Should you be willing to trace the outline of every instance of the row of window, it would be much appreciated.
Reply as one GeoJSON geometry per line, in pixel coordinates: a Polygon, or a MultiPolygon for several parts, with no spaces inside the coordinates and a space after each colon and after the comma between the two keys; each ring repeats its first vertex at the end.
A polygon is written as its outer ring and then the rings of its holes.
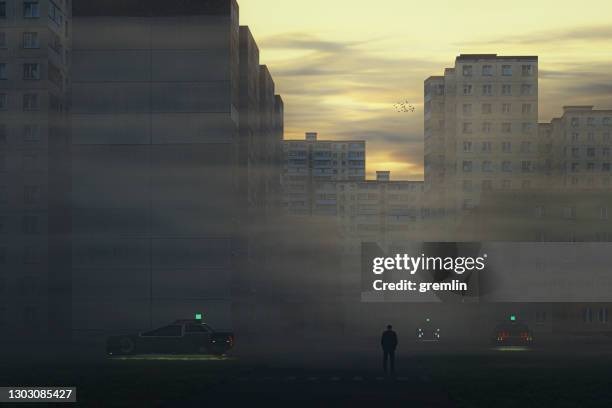
{"type": "MultiPolygon", "coordinates": [[[[570,138],[571,142],[580,142],[582,137],[580,132],[572,132],[570,138]]],[[[608,142],[612,141],[611,134],[610,132],[605,132],[601,133],[602,142],[608,142]]],[[[587,141],[590,142],[596,142],[596,138],[597,134],[594,132],[588,132],[587,135],[587,141]]],[[[564,140],[568,141],[568,135],[566,132],[564,135],[564,140]]]]}
{"type": "MultiPolygon", "coordinates": [[[[577,218],[577,211],[576,207],[572,206],[562,207],[562,212],[563,218],[568,219],[573,219],[577,218]]],[[[600,220],[609,220],[609,214],[610,212],[608,207],[602,207],[597,210],[597,215],[600,220]]],[[[536,218],[542,218],[546,217],[547,211],[544,206],[536,206],[534,210],[534,214],[536,218]]]]}
{"type": "MultiPolygon", "coordinates": [[[[462,190],[465,192],[472,192],[476,191],[476,183],[472,180],[464,180],[462,186],[462,190]]],[[[494,189],[495,183],[493,180],[481,180],[480,183],[480,189],[484,191],[489,191],[494,189]]],[[[512,180],[503,180],[499,183],[503,189],[509,189],[513,188],[513,184],[512,180]]],[[[521,188],[525,189],[529,189],[533,186],[531,180],[521,180],[521,188]]]]}
{"type": "MultiPolygon", "coordinates": [[[[40,251],[37,247],[33,246],[27,246],[23,248],[23,264],[36,264],[40,262],[40,251]]],[[[0,264],[6,264],[8,261],[8,249],[4,246],[0,246],[0,264]]]]}
{"type": "MultiPolygon", "coordinates": [[[[22,79],[30,81],[35,80],[41,80],[41,64],[37,63],[23,63],[22,66],[22,79]]],[[[0,80],[8,80],[8,64],[0,62],[0,80]]]]}
{"type": "MultiPolygon", "coordinates": [[[[40,18],[40,5],[38,0],[24,0],[22,4],[22,17],[28,19],[40,18]]],[[[49,19],[59,28],[62,28],[64,21],[64,15],[60,7],[56,5],[53,1],[49,1],[48,14],[49,19]]],[[[7,18],[7,1],[0,1],[0,18],[7,18]]],[[[67,8],[69,8],[69,2],[67,2],[67,8]]]]}
{"type": "MultiPolygon", "coordinates": [[[[24,49],[39,49],[40,45],[39,34],[36,32],[24,32],[22,35],[22,40],[21,47],[24,49]]],[[[5,32],[0,32],[0,48],[8,48],[8,44],[7,37],[5,32]]]]}
{"type": "MultiPolygon", "coordinates": [[[[489,153],[493,152],[493,148],[494,144],[489,141],[484,141],[479,143],[479,148],[475,150],[475,143],[471,141],[463,141],[463,153],[470,153],[478,151],[484,153],[489,153]]],[[[535,151],[534,144],[528,141],[524,141],[520,143],[520,153],[531,153],[535,151]]],[[[501,152],[506,153],[513,153],[513,143],[509,141],[505,141],[500,143],[501,152]]]]}
{"type": "Polygon", "coordinates": [[[577,147],[573,147],[569,148],[564,146],[564,153],[565,157],[580,158],[581,156],[581,151],[584,150],[586,154],[586,157],[594,158],[598,156],[598,150],[602,157],[611,157],[611,147],[600,147],[602,148],[590,147],[583,148],[577,147]]]}
{"type": "MultiPolygon", "coordinates": [[[[22,141],[29,144],[36,143],[40,141],[40,126],[35,124],[24,124],[21,130],[22,141]]],[[[0,146],[8,144],[8,125],[0,123],[0,146]]]]}
{"type": "Polygon", "coordinates": [[[583,118],[582,120],[578,117],[572,117],[570,122],[572,127],[578,127],[582,124],[586,124],[588,126],[596,126],[600,123],[605,126],[612,126],[612,117],[604,117],[600,118],[592,117],[583,118]]]}
{"type": "MultiPolygon", "coordinates": [[[[525,160],[526,161],[521,161],[520,171],[524,173],[529,173],[534,172],[536,167],[534,162],[525,160]]],[[[464,173],[470,173],[476,171],[477,168],[476,163],[470,160],[464,160],[462,164],[462,169],[464,173]]],[[[488,160],[485,160],[480,163],[479,169],[480,168],[482,172],[494,172],[496,167],[494,163],[488,160]]],[[[499,167],[502,172],[510,173],[514,171],[514,163],[511,161],[502,161],[500,167],[499,167]]]]}
{"type": "MultiPolygon", "coordinates": [[[[23,200],[24,204],[29,205],[34,205],[40,203],[41,199],[41,190],[42,190],[40,186],[24,186],[23,191],[23,200]]],[[[9,200],[8,187],[6,186],[0,186],[0,205],[4,205],[8,204],[9,200]]]]}
{"type": "Polygon", "coordinates": [[[588,172],[592,172],[601,171],[606,173],[611,171],[611,163],[608,162],[599,164],[598,163],[590,162],[584,164],[576,162],[570,163],[564,163],[564,169],[572,173],[578,173],[584,169],[588,172]]]}
{"type": "MultiPolygon", "coordinates": [[[[22,95],[21,106],[22,111],[36,111],[40,109],[40,98],[38,93],[26,93],[22,95]]],[[[9,104],[8,95],[5,93],[0,93],[0,110],[9,110],[9,104]]]]}
{"type": "MultiPolygon", "coordinates": [[[[495,75],[495,67],[489,64],[481,65],[480,75],[486,77],[495,75]]],[[[534,66],[530,64],[522,64],[521,67],[521,75],[524,77],[530,77],[534,75],[534,66]]],[[[462,65],[462,75],[465,77],[473,77],[475,74],[475,70],[473,65],[462,65]]],[[[509,64],[505,64],[501,66],[501,76],[513,76],[513,65],[509,64]]]]}
{"type": "MultiPolygon", "coordinates": [[[[23,171],[36,171],[40,170],[41,163],[39,155],[37,152],[24,152],[21,154],[22,168],[23,171]]],[[[8,158],[6,153],[0,151],[0,173],[8,171],[8,158]]]]}
{"type": "MultiPolygon", "coordinates": [[[[521,133],[526,134],[532,134],[534,131],[534,122],[524,122],[520,124],[521,133]]],[[[517,126],[511,122],[502,122],[500,125],[500,129],[502,133],[513,133],[513,127],[517,126]]],[[[474,122],[462,122],[462,133],[467,134],[474,133],[474,122]]],[[[492,133],[494,129],[494,124],[491,122],[482,122],[481,127],[481,132],[487,134],[492,133]]]]}
{"type": "MultiPolygon", "coordinates": [[[[520,89],[520,95],[525,96],[534,95],[535,91],[535,87],[531,84],[521,84],[520,89]]],[[[501,84],[501,91],[500,95],[505,96],[511,96],[515,94],[514,85],[510,84],[501,84]]],[[[494,89],[492,84],[483,84],[481,90],[481,96],[494,96],[494,89]]],[[[463,84],[463,95],[467,96],[474,95],[474,88],[473,84],[465,83],[467,84],[463,84]]]]}
{"type": "MultiPolygon", "coordinates": [[[[21,231],[25,234],[39,234],[41,225],[40,221],[38,216],[34,215],[26,215],[22,217],[21,227],[21,231]]],[[[0,216],[0,234],[8,232],[7,229],[8,217],[4,216],[0,216]]]]}

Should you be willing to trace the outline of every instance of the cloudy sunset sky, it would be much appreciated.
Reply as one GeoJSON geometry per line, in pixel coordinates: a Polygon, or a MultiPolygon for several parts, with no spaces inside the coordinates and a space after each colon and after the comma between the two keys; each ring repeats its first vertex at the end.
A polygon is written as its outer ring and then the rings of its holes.
{"type": "Polygon", "coordinates": [[[461,53],[496,53],[502,55],[539,55],[540,121],[547,121],[560,114],[563,105],[585,104],[612,109],[612,1],[586,0],[566,6],[563,2],[546,0],[482,1],[426,1],[386,0],[378,2],[359,0],[239,0],[241,25],[249,25],[260,47],[261,62],[269,67],[285,103],[286,139],[302,138],[305,131],[317,131],[323,139],[364,139],[367,143],[367,172],[370,179],[376,170],[391,170],[393,179],[422,180],[423,128],[423,82],[429,75],[442,75],[445,67],[453,66],[455,57],[461,53]],[[416,107],[415,113],[398,113],[392,105],[405,100],[416,107]]]}

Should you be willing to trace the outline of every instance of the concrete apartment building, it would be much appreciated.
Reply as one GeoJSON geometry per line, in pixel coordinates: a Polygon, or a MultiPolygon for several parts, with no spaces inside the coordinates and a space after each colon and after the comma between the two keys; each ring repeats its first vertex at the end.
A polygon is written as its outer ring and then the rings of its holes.
{"type": "Polygon", "coordinates": [[[285,140],[283,144],[284,164],[282,179],[283,193],[283,206],[288,214],[301,215],[336,215],[335,193],[333,188],[323,188],[320,183],[334,181],[356,181],[365,180],[365,141],[342,141],[318,140],[318,133],[306,133],[305,140],[285,140]]]}
{"type": "MultiPolygon", "coordinates": [[[[541,131],[549,133],[549,139],[550,151],[548,157],[551,167],[551,173],[552,185],[556,188],[574,191],[579,190],[604,190],[609,191],[612,187],[612,110],[597,110],[592,106],[565,106],[561,117],[553,119],[550,124],[542,124],[541,131]]],[[[546,133],[541,136],[546,138],[546,133]]]]}
{"type": "Polygon", "coordinates": [[[247,227],[249,217],[259,217],[267,203],[276,202],[273,195],[281,175],[272,173],[282,134],[282,100],[274,94],[274,85],[267,70],[259,65],[256,47],[247,29],[239,29],[237,2],[229,0],[167,2],[134,0],[117,2],[87,0],[74,3],[75,31],[73,78],[73,170],[74,280],[73,295],[75,332],[97,334],[116,330],[148,328],[202,312],[209,323],[220,329],[233,326],[233,297],[239,295],[246,268],[254,269],[253,260],[262,258],[250,243],[253,231],[247,227]],[[241,54],[250,56],[241,62],[241,54]]]}
{"type": "Polygon", "coordinates": [[[70,336],[71,311],[70,296],[70,221],[69,212],[70,174],[70,139],[68,127],[70,76],[71,24],[70,1],[33,0],[29,1],[8,0],[0,2],[0,331],[3,341],[20,341],[36,339],[63,340],[70,336]]]}
{"type": "Polygon", "coordinates": [[[441,211],[459,214],[478,205],[481,192],[491,190],[529,189],[537,186],[538,151],[537,146],[538,96],[538,58],[534,56],[499,56],[495,54],[462,54],[457,57],[453,68],[446,68],[443,76],[434,76],[425,80],[425,186],[432,208],[442,205],[441,211]]]}

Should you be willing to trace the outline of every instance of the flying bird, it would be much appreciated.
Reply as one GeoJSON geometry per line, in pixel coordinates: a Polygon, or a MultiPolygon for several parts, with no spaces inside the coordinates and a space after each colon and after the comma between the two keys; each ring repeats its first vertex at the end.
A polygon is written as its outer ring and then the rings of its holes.
{"type": "Polygon", "coordinates": [[[411,113],[415,112],[416,108],[412,105],[406,100],[406,101],[401,102],[393,105],[396,111],[397,112],[402,113],[411,112],[411,113]]]}

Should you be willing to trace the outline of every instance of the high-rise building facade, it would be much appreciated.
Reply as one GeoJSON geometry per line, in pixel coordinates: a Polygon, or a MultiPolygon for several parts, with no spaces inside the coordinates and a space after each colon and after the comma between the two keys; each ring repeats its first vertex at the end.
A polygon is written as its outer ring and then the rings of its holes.
{"type": "Polygon", "coordinates": [[[75,3],[73,151],[74,296],[74,329],[80,333],[97,333],[129,328],[147,328],[201,312],[209,322],[220,329],[232,326],[233,298],[239,291],[245,268],[256,268],[249,261],[262,258],[259,250],[253,250],[248,220],[267,212],[280,179],[277,159],[282,137],[282,100],[274,95],[274,84],[266,68],[259,65],[258,54],[248,30],[239,28],[237,3],[233,0],[167,2],[130,0],[113,3],[87,0],[75,3]],[[241,61],[241,53],[251,58],[241,61]]]}
{"type": "Polygon", "coordinates": [[[444,76],[429,77],[425,82],[425,184],[432,206],[443,205],[442,211],[459,214],[476,206],[483,191],[496,190],[527,189],[536,187],[538,162],[537,126],[538,114],[538,58],[534,56],[499,56],[495,54],[462,54],[456,58],[455,67],[445,69],[444,76]]]}
{"type": "Polygon", "coordinates": [[[550,124],[542,124],[542,138],[549,132],[550,144],[549,160],[551,165],[551,186],[567,190],[611,190],[612,183],[612,110],[597,110],[592,106],[565,106],[561,117],[553,119],[550,124]]]}
{"type": "Polygon", "coordinates": [[[69,94],[70,84],[71,18],[70,2],[65,0],[0,1],[0,292],[0,332],[4,341],[39,338],[63,340],[70,336],[71,307],[70,302],[70,227],[69,206],[70,184],[70,136],[68,130],[69,94]]]}
{"type": "Polygon", "coordinates": [[[283,144],[284,166],[282,178],[283,192],[283,205],[287,213],[303,215],[336,215],[335,193],[321,186],[321,183],[333,181],[356,181],[365,180],[365,141],[344,141],[318,140],[318,133],[311,132],[306,134],[305,140],[285,140],[283,144]]]}

